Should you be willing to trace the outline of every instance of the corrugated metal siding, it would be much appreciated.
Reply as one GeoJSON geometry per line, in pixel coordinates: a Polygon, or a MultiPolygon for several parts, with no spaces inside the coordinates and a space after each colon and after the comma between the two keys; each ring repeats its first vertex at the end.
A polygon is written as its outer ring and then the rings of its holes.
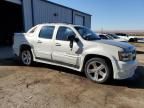
{"type": "Polygon", "coordinates": [[[74,24],[83,25],[84,25],[84,19],[85,21],[84,16],[76,15],[75,14],[74,19],[75,17],[74,24]]]}
{"type": "Polygon", "coordinates": [[[90,28],[91,26],[91,16],[82,12],[74,10],[70,8],[68,8],[58,5],[54,3],[51,3],[47,1],[43,0],[21,0],[23,1],[22,6],[23,4],[23,10],[25,29],[26,31],[33,26],[41,23],[67,23],[74,24],[75,20],[75,15],[79,15],[84,17],[84,26],[86,26],[90,28]]]}
{"type": "Polygon", "coordinates": [[[31,0],[23,0],[23,5],[22,3],[23,8],[23,12],[24,22],[25,31],[26,31],[32,27],[33,26],[32,21],[32,13],[31,0]]]}
{"type": "Polygon", "coordinates": [[[50,23],[48,22],[52,23],[50,22],[65,23],[72,23],[72,10],[58,6],[41,0],[34,0],[34,7],[33,5],[34,11],[34,19],[35,25],[41,23],[50,23]]]}
{"type": "Polygon", "coordinates": [[[37,24],[44,23],[50,23],[54,22],[59,23],[67,23],[74,24],[75,20],[75,15],[79,15],[83,17],[84,19],[84,26],[91,27],[91,17],[90,15],[73,9],[51,2],[44,0],[4,0],[6,1],[13,2],[11,3],[21,4],[23,8],[23,13],[24,27],[26,32],[29,29],[33,26],[37,24]]]}
{"type": "Polygon", "coordinates": [[[75,16],[78,15],[84,17],[84,26],[91,28],[91,16],[89,15],[85,15],[87,14],[81,13],[79,12],[74,10],[73,13],[73,19],[74,21],[72,22],[75,22],[75,16]]]}

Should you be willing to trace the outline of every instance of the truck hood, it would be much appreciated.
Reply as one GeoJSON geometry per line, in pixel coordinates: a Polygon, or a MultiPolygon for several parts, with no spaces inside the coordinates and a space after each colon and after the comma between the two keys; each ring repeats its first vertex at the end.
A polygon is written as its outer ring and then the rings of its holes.
{"type": "Polygon", "coordinates": [[[128,43],[123,42],[119,42],[111,40],[97,40],[99,41],[94,41],[92,42],[97,42],[97,43],[109,45],[118,47],[122,48],[127,51],[129,50],[133,50],[134,48],[134,46],[128,43]]]}

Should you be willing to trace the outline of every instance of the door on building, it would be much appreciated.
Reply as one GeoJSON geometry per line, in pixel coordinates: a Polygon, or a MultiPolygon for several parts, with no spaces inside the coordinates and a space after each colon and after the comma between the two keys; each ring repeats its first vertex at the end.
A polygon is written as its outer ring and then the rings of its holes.
{"type": "Polygon", "coordinates": [[[85,26],[84,25],[84,16],[79,15],[75,15],[74,22],[74,24],[79,25],[85,26]]]}
{"type": "Polygon", "coordinates": [[[0,2],[0,15],[1,13],[0,20],[0,45],[12,45],[13,41],[13,36],[15,32],[22,32],[24,28],[23,23],[23,19],[22,6],[21,4],[17,4],[12,2],[4,1],[5,0],[1,1],[0,2]]]}

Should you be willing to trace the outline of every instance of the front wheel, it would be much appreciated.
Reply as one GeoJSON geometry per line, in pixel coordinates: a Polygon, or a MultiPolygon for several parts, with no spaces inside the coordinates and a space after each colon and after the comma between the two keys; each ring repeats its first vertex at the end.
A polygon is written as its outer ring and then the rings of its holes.
{"type": "Polygon", "coordinates": [[[100,58],[93,58],[89,60],[88,60],[85,65],[85,69],[84,70],[87,77],[88,78],[93,81],[97,83],[104,83],[108,81],[110,79],[111,67],[109,66],[108,65],[104,59],[100,58]]]}
{"type": "Polygon", "coordinates": [[[30,50],[29,49],[25,49],[23,50],[22,50],[20,55],[21,61],[24,65],[29,66],[32,64],[33,60],[32,54],[30,50]]]}

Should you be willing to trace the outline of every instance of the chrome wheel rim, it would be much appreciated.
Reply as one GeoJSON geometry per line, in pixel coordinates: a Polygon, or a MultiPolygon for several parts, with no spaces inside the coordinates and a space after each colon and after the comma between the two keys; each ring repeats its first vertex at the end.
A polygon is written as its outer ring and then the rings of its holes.
{"type": "Polygon", "coordinates": [[[26,65],[30,65],[31,63],[31,55],[29,51],[23,51],[22,54],[22,62],[26,65]]]}
{"type": "Polygon", "coordinates": [[[92,61],[94,62],[90,62],[87,67],[87,73],[90,78],[95,81],[99,81],[98,82],[102,81],[106,78],[107,74],[107,70],[106,66],[102,63],[97,61],[92,61]]]}

